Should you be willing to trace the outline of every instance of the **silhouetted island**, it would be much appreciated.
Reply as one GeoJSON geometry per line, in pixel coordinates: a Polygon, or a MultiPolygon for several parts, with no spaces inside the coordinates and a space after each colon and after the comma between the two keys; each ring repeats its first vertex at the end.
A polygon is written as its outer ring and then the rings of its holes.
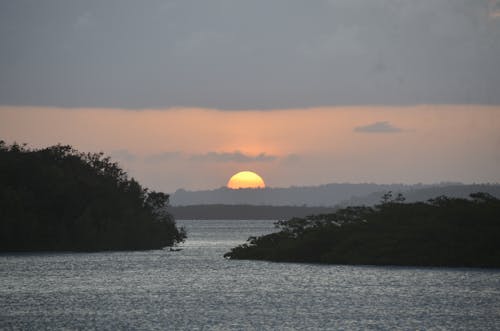
{"type": "Polygon", "coordinates": [[[224,257],[234,259],[250,259],[289,262],[305,262],[339,264],[427,266],[478,267],[500,267],[500,200],[486,193],[471,194],[470,199],[452,198],[441,196],[426,202],[404,203],[404,198],[400,195],[393,199],[389,193],[383,197],[382,203],[374,207],[347,207],[330,214],[317,215],[304,218],[294,218],[276,223],[281,231],[259,237],[250,237],[248,242],[233,249],[224,257]]]}
{"type": "Polygon", "coordinates": [[[58,145],[42,149],[30,149],[15,143],[9,146],[0,140],[0,251],[84,251],[157,249],[175,244],[184,240],[186,236],[184,229],[178,229],[172,216],[164,210],[169,196],[160,192],[149,191],[127,175],[119,166],[101,153],[81,153],[69,146],[58,145]]]}

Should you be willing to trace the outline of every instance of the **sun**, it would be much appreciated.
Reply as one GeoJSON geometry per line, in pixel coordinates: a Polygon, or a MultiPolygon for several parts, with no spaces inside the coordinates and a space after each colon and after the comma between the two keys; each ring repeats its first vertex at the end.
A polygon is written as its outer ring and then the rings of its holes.
{"type": "Polygon", "coordinates": [[[259,175],[254,172],[250,171],[241,171],[232,176],[227,183],[227,187],[231,189],[248,188],[265,188],[265,183],[263,179],[259,175]]]}

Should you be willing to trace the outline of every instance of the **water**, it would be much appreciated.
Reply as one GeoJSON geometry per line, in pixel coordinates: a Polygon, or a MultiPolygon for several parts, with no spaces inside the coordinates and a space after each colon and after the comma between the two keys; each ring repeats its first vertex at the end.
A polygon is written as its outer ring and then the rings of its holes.
{"type": "Polygon", "coordinates": [[[221,255],[232,247],[243,242],[249,236],[273,231],[272,221],[178,221],[188,229],[189,238],[180,252],[160,251],[99,253],[0,254],[0,329],[96,329],[105,330],[128,329],[157,330],[217,330],[374,329],[499,330],[500,326],[500,270],[350,266],[333,266],[224,260],[221,255]]]}

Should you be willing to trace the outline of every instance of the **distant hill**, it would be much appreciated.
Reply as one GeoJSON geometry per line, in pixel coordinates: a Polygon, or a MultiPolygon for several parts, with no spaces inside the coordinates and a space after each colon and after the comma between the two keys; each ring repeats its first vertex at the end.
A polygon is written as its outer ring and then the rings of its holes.
{"type": "Polygon", "coordinates": [[[299,206],[318,206],[331,207],[341,205],[372,205],[378,203],[382,195],[389,191],[397,193],[401,192],[406,197],[408,202],[417,201],[424,201],[440,195],[446,195],[450,197],[467,197],[470,193],[479,192],[486,192],[496,197],[500,197],[500,184],[478,184],[468,185],[457,183],[445,183],[429,185],[419,184],[412,185],[398,184],[389,184],[385,185],[369,183],[356,184],[342,183],[325,184],[327,185],[299,187],[232,190],[224,187],[212,190],[196,191],[189,191],[181,189],[172,194],[170,199],[172,206],[206,205],[211,204],[238,205],[299,206]]]}

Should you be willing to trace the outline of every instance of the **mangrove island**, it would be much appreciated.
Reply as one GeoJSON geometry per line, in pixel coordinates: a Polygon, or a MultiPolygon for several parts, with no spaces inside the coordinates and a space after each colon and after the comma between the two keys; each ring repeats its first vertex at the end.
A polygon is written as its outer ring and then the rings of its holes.
{"type": "Polygon", "coordinates": [[[223,256],[230,259],[249,259],[282,262],[298,262],[361,265],[439,266],[464,267],[500,267],[500,200],[486,193],[471,194],[469,199],[453,198],[441,196],[426,202],[406,203],[401,195],[393,197],[390,192],[383,197],[380,204],[373,207],[360,206],[343,208],[329,214],[315,215],[304,218],[293,218],[287,221],[277,221],[278,232],[258,237],[250,237],[246,243],[234,248],[223,256]]]}
{"type": "Polygon", "coordinates": [[[8,145],[0,140],[0,251],[83,251],[156,249],[182,242],[186,236],[184,229],[177,228],[174,219],[166,210],[169,195],[159,192],[149,191],[128,175],[115,163],[101,153],[81,153],[69,146],[59,145],[41,149],[31,149],[23,145],[14,144],[8,145]]]}

